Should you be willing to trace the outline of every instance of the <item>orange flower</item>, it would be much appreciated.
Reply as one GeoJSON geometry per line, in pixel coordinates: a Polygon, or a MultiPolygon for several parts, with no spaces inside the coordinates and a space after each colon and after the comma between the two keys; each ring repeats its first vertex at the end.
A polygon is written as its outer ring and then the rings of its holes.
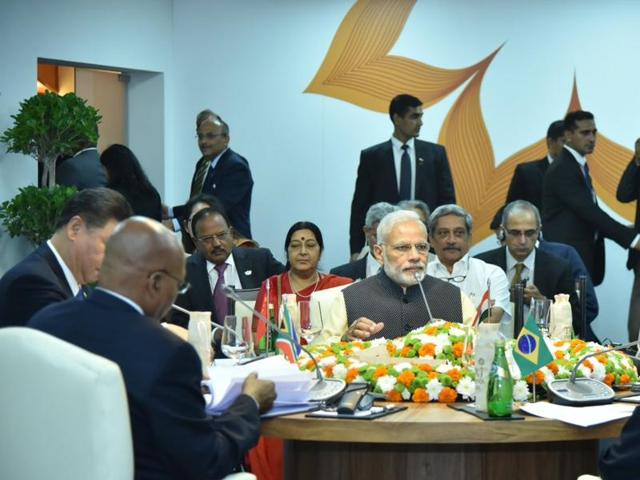
{"type": "Polygon", "coordinates": [[[563,359],[564,357],[564,352],[559,350],[555,352],[555,358],[558,359],[563,359]]]}
{"type": "Polygon", "coordinates": [[[421,388],[417,388],[414,393],[412,397],[412,401],[418,403],[426,403],[430,401],[429,395],[428,394],[425,389],[421,388]]]}
{"type": "Polygon", "coordinates": [[[350,383],[353,382],[358,375],[359,373],[358,369],[354,368],[350,368],[347,372],[346,377],[346,383],[350,383]]]}
{"type": "Polygon", "coordinates": [[[404,357],[408,357],[409,354],[412,350],[412,348],[408,346],[404,346],[401,351],[400,356],[404,357]]]}
{"type": "Polygon", "coordinates": [[[391,389],[386,395],[387,400],[393,402],[400,402],[403,400],[401,394],[395,390],[391,389]]]}
{"type": "Polygon", "coordinates": [[[452,403],[456,401],[457,397],[457,392],[453,389],[449,387],[444,387],[441,391],[438,398],[441,403],[452,403]]]}
{"type": "Polygon", "coordinates": [[[455,383],[459,382],[462,377],[460,370],[456,369],[452,369],[447,372],[447,373],[455,383]]]}
{"type": "Polygon", "coordinates": [[[549,364],[548,367],[552,372],[555,376],[557,374],[559,370],[557,364],[554,362],[553,362],[549,364]]]}
{"type": "Polygon", "coordinates": [[[397,351],[396,347],[392,342],[388,342],[386,345],[386,348],[389,354],[392,355],[397,351]]]}
{"type": "Polygon", "coordinates": [[[364,344],[361,342],[355,341],[350,343],[353,345],[351,346],[356,347],[362,349],[364,349],[364,344]]]}
{"type": "Polygon", "coordinates": [[[388,374],[388,370],[384,367],[383,368],[382,366],[377,368],[373,375],[373,379],[377,380],[380,377],[384,376],[388,374]]]}
{"type": "Polygon", "coordinates": [[[427,328],[426,333],[428,335],[433,335],[437,334],[438,330],[437,327],[432,326],[432,327],[427,328]]]}
{"type": "MultiPolygon", "coordinates": [[[[544,376],[541,371],[540,372],[539,370],[535,372],[536,385],[540,385],[544,380],[544,376]]],[[[526,379],[527,383],[532,384],[533,382],[533,374],[530,374],[526,379]]]]}
{"type": "Polygon", "coordinates": [[[596,358],[601,364],[605,365],[608,363],[606,355],[602,354],[596,356],[596,358]]]}
{"type": "Polygon", "coordinates": [[[427,373],[432,372],[433,370],[433,368],[428,364],[419,364],[418,367],[421,370],[427,373]]]}
{"type": "Polygon", "coordinates": [[[397,381],[407,387],[410,387],[415,378],[415,374],[409,370],[405,370],[397,377],[397,381]]]}
{"type": "Polygon", "coordinates": [[[564,345],[564,341],[555,341],[553,345],[557,347],[560,347],[564,345]]]}
{"type": "Polygon", "coordinates": [[[419,350],[419,356],[421,357],[430,356],[435,357],[435,345],[431,343],[427,343],[427,344],[422,345],[420,349],[419,350]]]}
{"type": "Polygon", "coordinates": [[[353,354],[353,350],[348,348],[343,351],[343,353],[344,355],[349,356],[353,354]]]}
{"type": "Polygon", "coordinates": [[[455,357],[460,358],[461,358],[464,352],[464,345],[462,342],[458,342],[453,345],[453,353],[455,357]]]}
{"type": "Polygon", "coordinates": [[[629,375],[625,374],[622,374],[620,378],[620,383],[622,384],[626,384],[630,383],[631,379],[629,375]]]}
{"type": "Polygon", "coordinates": [[[615,379],[615,377],[613,374],[609,373],[607,374],[606,374],[603,381],[609,386],[611,386],[613,383],[615,379]]]}
{"type": "Polygon", "coordinates": [[[306,369],[311,370],[315,370],[315,362],[314,364],[313,360],[309,360],[306,365],[306,369]]]}
{"type": "Polygon", "coordinates": [[[428,373],[428,377],[430,380],[435,379],[438,377],[438,373],[433,371],[432,371],[428,373]]]}
{"type": "Polygon", "coordinates": [[[583,363],[583,365],[584,365],[592,371],[594,370],[594,366],[593,365],[589,360],[585,360],[583,363]]]}
{"type": "Polygon", "coordinates": [[[325,366],[323,370],[325,376],[328,377],[332,377],[333,375],[333,366],[325,366]]]}

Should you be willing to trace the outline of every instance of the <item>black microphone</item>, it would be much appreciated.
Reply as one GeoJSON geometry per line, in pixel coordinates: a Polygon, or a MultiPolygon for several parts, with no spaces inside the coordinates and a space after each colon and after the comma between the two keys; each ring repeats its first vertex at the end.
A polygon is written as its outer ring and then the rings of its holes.
{"type": "Polygon", "coordinates": [[[314,401],[326,401],[340,394],[345,389],[346,384],[343,380],[335,379],[325,379],[314,356],[287,332],[281,331],[274,325],[260,312],[252,307],[239,297],[233,288],[225,284],[223,287],[224,294],[235,301],[241,303],[244,307],[248,309],[275,334],[283,337],[292,342],[310,357],[315,367],[316,371],[317,382],[309,393],[309,400],[314,401]]]}
{"type": "Polygon", "coordinates": [[[589,378],[577,378],[577,370],[582,363],[589,358],[612,351],[622,350],[639,344],[640,340],[631,342],[586,355],[579,360],[572,370],[570,379],[555,380],[549,383],[548,387],[552,402],[563,405],[582,406],[603,404],[610,403],[614,397],[614,393],[612,389],[603,382],[589,378]]]}
{"type": "Polygon", "coordinates": [[[428,322],[431,322],[433,319],[433,317],[427,300],[425,292],[421,283],[425,275],[425,274],[423,270],[422,275],[418,272],[414,272],[414,277],[416,280],[424,302],[427,312],[429,316],[428,322]]]}

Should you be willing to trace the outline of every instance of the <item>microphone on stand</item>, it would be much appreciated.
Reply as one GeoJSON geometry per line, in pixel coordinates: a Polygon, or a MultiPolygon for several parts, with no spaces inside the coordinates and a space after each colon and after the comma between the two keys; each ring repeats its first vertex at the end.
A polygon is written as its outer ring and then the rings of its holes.
{"type": "Polygon", "coordinates": [[[246,308],[253,312],[254,315],[267,326],[267,331],[271,331],[276,335],[280,335],[293,343],[308,355],[311,359],[315,367],[316,371],[317,382],[309,392],[309,401],[326,401],[338,395],[345,389],[346,385],[345,381],[337,379],[328,379],[324,377],[318,364],[315,358],[310,352],[288,333],[280,330],[276,327],[260,312],[248,304],[238,296],[234,289],[226,285],[223,288],[224,294],[235,301],[240,303],[246,308]]]}
{"type": "Polygon", "coordinates": [[[428,323],[432,321],[433,317],[428,303],[424,289],[421,283],[421,282],[424,278],[425,275],[424,270],[422,274],[421,274],[417,272],[414,272],[414,277],[417,282],[420,291],[429,317],[428,322],[428,323]]]}
{"type": "Polygon", "coordinates": [[[586,355],[577,362],[572,371],[570,379],[554,380],[548,384],[551,402],[562,405],[581,406],[594,405],[611,403],[614,397],[614,391],[607,385],[601,381],[589,378],[576,378],[578,367],[587,359],[601,354],[613,351],[622,350],[639,344],[640,340],[635,341],[586,355]]]}

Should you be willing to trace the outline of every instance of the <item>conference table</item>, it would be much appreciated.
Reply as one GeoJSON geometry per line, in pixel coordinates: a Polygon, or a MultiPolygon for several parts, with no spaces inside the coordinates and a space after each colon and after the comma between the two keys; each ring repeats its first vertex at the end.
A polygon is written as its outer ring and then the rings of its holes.
{"type": "Polygon", "coordinates": [[[627,419],[619,420],[588,428],[579,427],[556,421],[526,415],[523,421],[484,421],[469,414],[449,408],[443,404],[420,404],[407,403],[407,410],[373,420],[306,418],[304,413],[270,419],[263,422],[262,435],[285,439],[285,475],[286,479],[323,480],[431,479],[494,480],[506,479],[531,480],[573,480],[583,473],[597,474],[598,440],[618,436],[627,419]]]}

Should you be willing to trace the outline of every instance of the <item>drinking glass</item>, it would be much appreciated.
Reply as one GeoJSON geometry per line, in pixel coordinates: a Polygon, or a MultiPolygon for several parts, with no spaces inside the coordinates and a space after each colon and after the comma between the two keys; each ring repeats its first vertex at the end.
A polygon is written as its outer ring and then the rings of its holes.
{"type": "Polygon", "coordinates": [[[250,317],[237,317],[234,315],[226,315],[224,322],[224,328],[221,343],[221,349],[224,355],[237,361],[243,358],[247,358],[253,355],[253,338],[250,317]]]}
{"type": "Polygon", "coordinates": [[[530,306],[534,319],[538,327],[543,334],[548,336],[550,306],[551,302],[548,298],[532,298],[530,306]]]}
{"type": "Polygon", "coordinates": [[[300,301],[298,304],[298,317],[301,336],[306,340],[307,344],[311,343],[316,336],[321,332],[323,325],[320,316],[315,316],[311,315],[310,306],[310,301],[300,301]]]}

